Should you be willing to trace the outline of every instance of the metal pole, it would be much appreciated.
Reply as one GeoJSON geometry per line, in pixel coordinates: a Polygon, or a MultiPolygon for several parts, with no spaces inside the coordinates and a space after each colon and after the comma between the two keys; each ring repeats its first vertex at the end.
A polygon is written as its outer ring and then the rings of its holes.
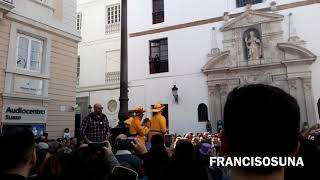
{"type": "Polygon", "coordinates": [[[120,104],[120,108],[118,116],[119,120],[118,127],[124,128],[124,122],[127,117],[128,111],[128,100],[129,102],[128,93],[128,54],[127,43],[128,39],[127,26],[127,0],[121,0],[121,60],[120,67],[121,65],[120,74],[120,99],[119,97],[120,104]]]}

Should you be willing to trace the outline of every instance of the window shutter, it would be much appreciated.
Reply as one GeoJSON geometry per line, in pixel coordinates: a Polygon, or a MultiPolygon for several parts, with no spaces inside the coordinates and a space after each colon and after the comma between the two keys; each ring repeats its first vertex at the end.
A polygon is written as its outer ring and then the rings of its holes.
{"type": "Polygon", "coordinates": [[[41,43],[37,41],[32,40],[31,42],[31,46],[30,63],[30,70],[35,71],[40,71],[40,67],[41,53],[41,43]]]}
{"type": "Polygon", "coordinates": [[[17,67],[24,69],[28,68],[27,67],[28,57],[29,39],[25,38],[26,37],[19,36],[18,45],[18,55],[16,63],[17,61],[17,67]]]}

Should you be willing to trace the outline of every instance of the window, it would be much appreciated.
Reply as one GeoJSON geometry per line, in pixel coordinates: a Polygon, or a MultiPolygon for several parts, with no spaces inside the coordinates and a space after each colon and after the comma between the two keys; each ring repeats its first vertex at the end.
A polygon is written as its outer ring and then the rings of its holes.
{"type": "Polygon", "coordinates": [[[79,84],[80,70],[80,56],[78,56],[77,61],[77,81],[79,84]]]}
{"type": "Polygon", "coordinates": [[[106,9],[106,34],[115,33],[120,32],[120,28],[121,14],[121,8],[120,4],[115,4],[117,5],[107,6],[106,9]]]}
{"type": "Polygon", "coordinates": [[[207,122],[208,120],[208,109],[206,105],[207,104],[201,103],[198,107],[198,121],[201,122],[207,122]]]}
{"type": "Polygon", "coordinates": [[[19,69],[35,72],[40,72],[41,70],[41,64],[43,56],[42,52],[43,50],[43,41],[32,37],[21,34],[18,34],[17,46],[16,67],[19,69]]]}
{"type": "Polygon", "coordinates": [[[237,8],[246,6],[248,4],[255,4],[262,3],[263,0],[236,0],[236,6],[237,8]]]}
{"type": "Polygon", "coordinates": [[[153,0],[153,24],[155,24],[159,23],[164,22],[164,0],[153,0]]]}
{"type": "Polygon", "coordinates": [[[78,14],[77,12],[77,16],[76,27],[79,32],[80,31],[82,27],[82,14],[80,11],[78,14]]]}
{"type": "Polygon", "coordinates": [[[163,39],[162,39],[150,41],[150,56],[149,60],[150,70],[150,74],[168,72],[168,42],[167,38],[163,39]]]}

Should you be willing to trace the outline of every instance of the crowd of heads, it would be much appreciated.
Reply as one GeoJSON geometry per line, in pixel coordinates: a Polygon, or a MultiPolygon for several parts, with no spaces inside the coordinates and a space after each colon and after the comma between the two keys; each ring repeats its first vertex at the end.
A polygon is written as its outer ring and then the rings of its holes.
{"type": "MultiPolygon", "coordinates": [[[[118,135],[111,145],[108,141],[101,143],[84,144],[80,139],[68,137],[69,129],[65,130],[62,138],[50,140],[48,134],[35,138],[31,130],[22,127],[8,128],[1,133],[0,140],[0,179],[2,174],[18,174],[31,179],[62,180],[66,179],[89,180],[140,179],[151,180],[178,179],[220,180],[228,178],[232,179],[232,167],[224,167],[210,166],[210,157],[220,156],[224,157],[233,156],[242,157],[246,156],[255,157],[279,157],[300,156],[304,158],[306,167],[298,169],[285,167],[284,179],[289,179],[301,177],[313,177],[317,172],[311,168],[319,162],[320,144],[320,124],[309,127],[300,132],[300,115],[298,103],[293,97],[278,88],[262,85],[250,85],[234,89],[228,96],[224,110],[224,128],[220,133],[198,132],[192,132],[182,135],[162,135],[158,134],[153,136],[147,146],[133,138],[123,134],[118,135]]],[[[282,167],[267,166],[269,167],[239,167],[238,171],[247,172],[247,180],[253,174],[268,177],[284,171],[282,167]]],[[[151,121],[146,119],[143,124],[148,127],[151,121]]]]}

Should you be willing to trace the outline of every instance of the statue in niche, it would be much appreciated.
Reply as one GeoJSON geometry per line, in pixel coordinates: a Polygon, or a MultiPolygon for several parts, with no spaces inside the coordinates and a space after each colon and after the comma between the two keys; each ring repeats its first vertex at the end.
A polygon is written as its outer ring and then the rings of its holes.
{"type": "Polygon", "coordinates": [[[257,60],[261,58],[262,58],[262,45],[261,40],[259,36],[259,32],[255,29],[250,29],[246,31],[244,37],[246,56],[247,60],[257,60]]]}

